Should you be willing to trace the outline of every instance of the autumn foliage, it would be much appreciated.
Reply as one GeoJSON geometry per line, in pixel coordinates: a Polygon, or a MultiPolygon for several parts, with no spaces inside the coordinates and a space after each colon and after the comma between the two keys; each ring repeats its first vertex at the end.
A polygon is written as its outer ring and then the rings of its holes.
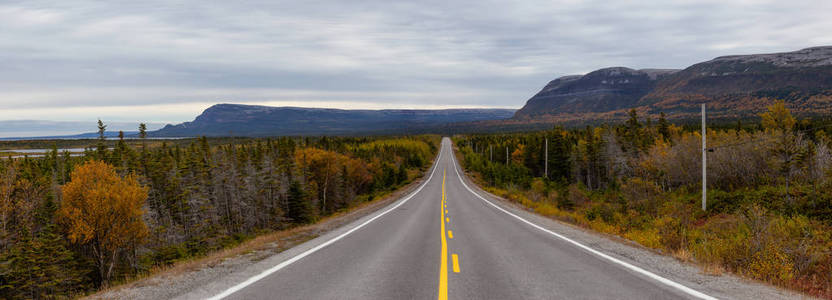
{"type": "Polygon", "coordinates": [[[375,137],[349,137],[209,138],[169,140],[131,139],[107,140],[105,136],[106,125],[101,122],[98,140],[0,141],[2,148],[54,148],[40,157],[0,158],[0,299],[63,298],[85,294],[101,287],[128,281],[180,261],[192,259],[231,247],[262,234],[302,225],[381,197],[416,178],[427,168],[438,149],[439,136],[375,137]],[[58,151],[60,147],[86,148],[80,156],[58,151]]]}
{"type": "Polygon", "coordinates": [[[558,128],[530,133],[457,136],[454,142],[463,156],[462,163],[492,192],[518,202],[541,214],[581,225],[604,233],[617,235],[684,260],[700,264],[707,273],[730,272],[823,297],[832,298],[832,128],[827,120],[796,120],[782,101],[768,104],[758,123],[714,126],[709,124],[708,145],[714,149],[708,153],[708,210],[701,211],[701,138],[698,126],[678,126],[661,119],[656,122],[631,111],[627,123],[575,129],[558,128]],[[548,166],[544,153],[548,142],[548,166]],[[507,150],[512,159],[506,161],[507,150]]]}
{"type": "Polygon", "coordinates": [[[148,229],[142,218],[144,214],[143,207],[147,198],[148,189],[141,186],[134,175],[129,175],[123,178],[116,173],[113,167],[104,162],[92,160],[78,167],[72,172],[71,181],[62,187],[62,199],[57,215],[59,222],[66,226],[68,239],[73,243],[85,245],[89,245],[94,253],[102,282],[106,284],[111,277],[114,266],[118,259],[118,255],[124,251],[135,247],[147,237],[148,229]]]}

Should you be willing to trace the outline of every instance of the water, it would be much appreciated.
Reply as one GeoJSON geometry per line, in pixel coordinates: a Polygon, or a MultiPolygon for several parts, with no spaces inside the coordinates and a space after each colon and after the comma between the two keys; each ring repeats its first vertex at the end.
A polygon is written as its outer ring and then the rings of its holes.
{"type": "MultiPolygon", "coordinates": [[[[0,156],[0,159],[5,158],[10,158],[15,159],[27,157],[30,158],[39,158],[44,157],[47,155],[38,153],[39,154],[32,154],[18,155],[0,156]]],[[[70,156],[73,157],[78,157],[84,155],[84,153],[71,153],[70,156]]]]}
{"type": "MultiPolygon", "coordinates": [[[[28,154],[30,153],[41,154],[46,153],[52,151],[51,147],[50,149],[16,149],[0,150],[0,152],[8,152],[28,154]]],[[[64,151],[68,151],[72,153],[83,152],[84,152],[85,148],[58,148],[58,153],[63,153],[64,151]]]]}
{"type": "MultiPolygon", "coordinates": [[[[16,149],[0,150],[0,152],[9,152],[15,154],[9,155],[5,155],[1,157],[5,158],[20,158],[27,157],[31,158],[44,157],[47,153],[52,151],[51,147],[50,149],[16,149]]],[[[83,155],[85,148],[58,148],[59,156],[65,151],[70,152],[70,156],[79,156],[83,155]]]]}

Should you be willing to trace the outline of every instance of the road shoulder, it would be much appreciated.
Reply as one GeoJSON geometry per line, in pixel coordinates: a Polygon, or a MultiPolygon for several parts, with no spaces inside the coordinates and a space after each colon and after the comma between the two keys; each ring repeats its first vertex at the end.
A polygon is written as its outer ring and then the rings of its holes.
{"type": "Polygon", "coordinates": [[[87,299],[202,299],[210,297],[269,268],[321,244],[353,228],[380,213],[414,191],[428,179],[435,161],[421,177],[381,199],[367,203],[353,209],[348,212],[328,217],[318,223],[265,235],[244,243],[240,246],[222,251],[193,261],[176,264],[168,269],[147,277],[88,296],[87,299]],[[267,243],[258,239],[270,239],[267,243]]]}
{"type": "MultiPolygon", "coordinates": [[[[465,181],[475,192],[504,209],[526,220],[615,258],[644,269],[650,272],[711,296],[721,299],[814,299],[810,297],[726,273],[719,275],[704,274],[700,267],[680,261],[675,258],[657,253],[625,239],[600,233],[568,223],[536,214],[523,206],[488,192],[472,180],[468,173],[458,164],[457,166],[465,181]]],[[[458,162],[457,156],[454,162],[458,162]]]]}

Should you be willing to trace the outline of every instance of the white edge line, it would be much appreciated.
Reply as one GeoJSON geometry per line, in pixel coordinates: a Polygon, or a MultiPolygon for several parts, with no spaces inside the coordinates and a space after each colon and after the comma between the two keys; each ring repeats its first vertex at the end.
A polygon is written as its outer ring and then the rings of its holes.
{"type": "Polygon", "coordinates": [[[268,276],[295,262],[328,246],[365,226],[375,220],[397,208],[412,198],[426,186],[430,181],[439,165],[442,155],[441,146],[440,151],[429,177],[419,188],[395,205],[379,214],[366,221],[342,234],[306,251],[276,265],[232,287],[231,287],[216,295],[206,299],[213,300],[220,300],[268,276]]]}
{"type": "Polygon", "coordinates": [[[584,245],[571,239],[542,227],[512,213],[486,199],[474,191],[465,183],[458,170],[454,155],[450,155],[456,173],[465,188],[470,192],[482,200],[499,210],[535,228],[552,235],[584,250],[605,259],[622,266],[630,270],[648,277],[666,285],[677,289],[690,295],[701,299],[716,300],[717,298],[708,295],[685,286],[636,266],[620,260],[584,245]]]}

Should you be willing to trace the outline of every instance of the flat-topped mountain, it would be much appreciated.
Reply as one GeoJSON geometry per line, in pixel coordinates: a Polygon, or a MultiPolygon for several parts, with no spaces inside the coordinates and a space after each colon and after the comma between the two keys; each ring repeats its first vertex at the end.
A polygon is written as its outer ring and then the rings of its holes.
{"type": "Polygon", "coordinates": [[[812,47],[796,51],[790,52],[767,54],[737,55],[724,56],[718,57],[711,61],[714,63],[742,63],[746,64],[761,63],[769,64],[780,67],[815,67],[832,65],[832,46],[822,46],[818,47],[812,47]]]}
{"type": "Polygon", "coordinates": [[[564,113],[603,112],[632,107],[644,96],[652,90],[658,80],[679,70],[660,70],[656,69],[636,70],[624,67],[614,67],[597,70],[585,75],[573,75],[561,77],[553,80],[527,102],[525,106],[515,114],[520,118],[532,118],[536,116],[551,114],[553,112],[564,113]]]}
{"type": "Polygon", "coordinates": [[[613,120],[625,118],[627,110],[634,109],[653,115],[664,112],[674,119],[697,117],[700,103],[706,103],[712,118],[738,118],[755,116],[776,99],[784,100],[796,114],[807,116],[832,114],[832,46],[824,46],[783,53],[723,56],[679,70],[636,70],[619,67],[602,69],[583,75],[566,76],[553,80],[527,102],[515,115],[514,120],[558,122],[574,122],[584,120],[613,120]]]}
{"type": "Polygon", "coordinates": [[[397,134],[421,133],[454,122],[463,122],[508,119],[516,112],[510,109],[456,109],[434,110],[353,110],[291,107],[276,107],[232,104],[218,104],[207,109],[193,121],[175,125],[168,125],[157,131],[149,133],[150,136],[159,137],[214,136],[289,136],[314,135],[397,134]]]}

